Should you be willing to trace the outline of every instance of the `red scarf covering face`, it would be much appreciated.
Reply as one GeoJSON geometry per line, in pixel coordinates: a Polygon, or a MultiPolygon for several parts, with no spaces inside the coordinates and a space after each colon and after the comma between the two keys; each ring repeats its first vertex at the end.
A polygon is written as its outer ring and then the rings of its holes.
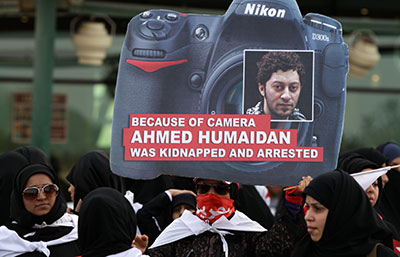
{"type": "Polygon", "coordinates": [[[201,219],[206,222],[211,224],[224,215],[227,219],[235,210],[233,204],[234,200],[223,197],[218,196],[214,194],[201,194],[197,196],[197,208],[196,215],[201,219]]]}

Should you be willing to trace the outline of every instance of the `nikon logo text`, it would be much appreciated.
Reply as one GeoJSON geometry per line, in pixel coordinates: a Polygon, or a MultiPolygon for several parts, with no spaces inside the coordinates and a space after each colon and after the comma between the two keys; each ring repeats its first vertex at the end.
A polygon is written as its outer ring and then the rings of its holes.
{"type": "Polygon", "coordinates": [[[284,9],[282,9],[270,8],[264,5],[259,4],[255,4],[247,3],[246,6],[244,13],[244,14],[260,16],[275,17],[280,18],[284,18],[286,10],[284,9]]]}

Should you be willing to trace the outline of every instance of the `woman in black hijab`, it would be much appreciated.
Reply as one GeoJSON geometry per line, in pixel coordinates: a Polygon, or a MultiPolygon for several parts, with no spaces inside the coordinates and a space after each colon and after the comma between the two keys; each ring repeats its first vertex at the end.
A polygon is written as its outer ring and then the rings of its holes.
{"type": "MultiPolygon", "coordinates": [[[[351,153],[347,157],[339,159],[338,168],[350,174],[358,173],[364,171],[374,170],[380,168],[374,162],[370,161],[361,155],[356,153],[351,153]]],[[[379,177],[376,181],[369,186],[365,191],[372,205],[375,206],[379,201],[383,188],[382,177],[379,177]]]]}
{"type": "Polygon", "coordinates": [[[142,251],[135,247],[131,247],[136,234],[136,217],[132,206],[129,202],[121,193],[114,189],[105,187],[101,187],[90,192],[83,200],[80,211],[80,215],[78,228],[79,238],[79,245],[82,253],[82,257],[95,257],[112,255],[113,257],[122,256],[142,256],[142,251]]]}
{"type": "Polygon", "coordinates": [[[122,193],[124,190],[122,180],[119,176],[113,174],[110,168],[109,157],[107,153],[103,151],[92,151],[81,156],[68,175],[67,180],[71,183],[69,190],[73,192],[74,197],[73,198],[75,211],[79,213],[79,201],[83,199],[90,191],[100,187],[108,187],[116,189],[122,193]]]}
{"type": "Polygon", "coordinates": [[[20,169],[28,164],[27,160],[22,156],[18,152],[11,151],[0,155],[0,200],[3,206],[2,210],[0,213],[0,226],[7,224],[9,221],[10,197],[12,190],[13,181],[16,174],[20,169]]]}
{"type": "MultiPolygon", "coordinates": [[[[308,210],[305,216],[308,234],[303,239],[299,241],[292,253],[292,257],[336,257],[334,256],[358,257],[365,256],[371,252],[378,243],[383,243],[391,240],[392,234],[373,209],[365,193],[355,180],[347,173],[339,170],[335,170],[321,175],[314,179],[304,191],[303,196],[306,202],[306,206],[308,210]]],[[[398,256],[389,248],[379,244],[376,249],[378,257],[383,257],[398,256]]]]}
{"type": "MultiPolygon", "coordinates": [[[[354,149],[341,153],[339,157],[339,163],[338,165],[345,159],[350,156],[354,154],[358,154],[377,165],[377,167],[384,167],[386,166],[387,158],[380,152],[376,149],[368,147],[364,147],[360,148],[354,149]]],[[[389,181],[388,176],[385,174],[381,176],[382,184],[382,188],[384,188],[385,184],[389,181]]]]}
{"type": "MultiPolygon", "coordinates": [[[[400,168],[389,170],[387,174],[389,178],[389,181],[384,189],[382,194],[382,198],[378,206],[378,209],[385,219],[391,222],[396,228],[400,234],[400,206],[399,202],[400,194],[400,168]]],[[[396,144],[392,142],[388,142],[377,147],[387,159],[387,165],[393,165],[400,164],[400,145],[396,144]]]]}
{"type": "Polygon", "coordinates": [[[50,162],[44,152],[38,148],[33,146],[22,146],[15,149],[4,154],[0,155],[0,198],[2,203],[4,207],[0,214],[0,226],[6,224],[9,220],[10,201],[10,197],[12,190],[14,178],[15,174],[25,166],[29,164],[39,163],[44,164],[51,167],[50,162]]]}
{"type": "MultiPolygon", "coordinates": [[[[366,171],[380,168],[374,162],[370,161],[359,154],[354,153],[349,155],[345,158],[339,163],[339,167],[350,174],[358,173],[359,172],[366,171]]],[[[365,192],[373,207],[376,209],[379,204],[382,195],[383,189],[383,185],[382,176],[381,176],[365,190],[365,192]]],[[[398,253],[396,246],[400,245],[399,244],[400,237],[394,225],[385,219],[383,219],[384,223],[389,227],[393,234],[393,246],[391,243],[387,246],[392,247],[395,252],[398,253]]],[[[377,211],[382,219],[382,215],[378,209],[377,211]]]]}
{"type": "Polygon", "coordinates": [[[71,257],[79,255],[79,249],[77,246],[77,230],[78,216],[66,213],[66,203],[59,191],[59,182],[54,170],[50,167],[43,164],[29,164],[20,170],[15,177],[11,197],[11,203],[10,214],[12,222],[8,226],[8,230],[2,233],[17,234],[17,236],[5,238],[12,241],[2,240],[0,250],[15,254],[15,250],[20,253],[37,251],[50,253],[50,257],[71,257]],[[12,244],[21,246],[23,250],[14,248],[12,244]],[[43,244],[39,247],[35,247],[39,244],[43,244]]]}

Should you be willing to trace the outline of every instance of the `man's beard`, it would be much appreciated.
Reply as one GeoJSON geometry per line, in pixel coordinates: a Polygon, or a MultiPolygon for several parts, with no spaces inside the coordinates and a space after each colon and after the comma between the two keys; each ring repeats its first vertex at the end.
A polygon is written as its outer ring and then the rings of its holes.
{"type": "Polygon", "coordinates": [[[267,107],[271,116],[271,120],[287,120],[291,113],[290,113],[287,115],[281,115],[275,112],[272,106],[270,106],[269,102],[266,96],[264,96],[265,102],[267,103],[267,107]]]}

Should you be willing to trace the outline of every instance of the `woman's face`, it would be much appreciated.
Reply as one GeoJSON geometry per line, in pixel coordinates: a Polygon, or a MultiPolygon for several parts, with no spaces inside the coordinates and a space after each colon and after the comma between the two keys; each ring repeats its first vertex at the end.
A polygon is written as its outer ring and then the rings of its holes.
{"type": "Polygon", "coordinates": [[[30,177],[27,182],[25,186],[24,190],[29,187],[36,187],[40,188],[39,193],[36,198],[31,200],[23,198],[24,205],[27,211],[37,216],[41,216],[46,214],[50,212],[55,203],[57,195],[56,193],[52,194],[46,194],[43,189],[43,185],[44,186],[48,184],[53,184],[53,183],[48,175],[38,173],[40,174],[35,174],[30,177]]]}
{"type": "Polygon", "coordinates": [[[75,188],[75,186],[71,184],[70,184],[68,188],[68,192],[69,192],[71,197],[71,201],[74,202],[75,188]]]}
{"type": "Polygon", "coordinates": [[[310,234],[311,238],[314,242],[318,242],[321,238],[322,237],[325,225],[329,210],[323,205],[316,200],[311,196],[307,195],[305,200],[305,204],[308,210],[305,216],[305,220],[307,225],[307,232],[310,234]]]}
{"type": "MultiPolygon", "coordinates": [[[[395,158],[391,161],[390,166],[392,166],[399,165],[400,163],[400,156],[395,158]]],[[[400,172],[400,167],[399,167],[394,170],[396,170],[400,172]]]]}
{"type": "Polygon", "coordinates": [[[196,209],[195,211],[193,208],[186,204],[181,204],[174,207],[172,213],[172,219],[174,220],[182,216],[182,215],[185,209],[193,213],[195,213],[196,209]]]}
{"type": "Polygon", "coordinates": [[[372,206],[376,206],[375,205],[379,197],[379,189],[378,180],[376,180],[373,184],[368,187],[365,191],[372,206]]]}
{"type": "MultiPolygon", "coordinates": [[[[376,206],[375,205],[379,197],[379,187],[378,180],[375,181],[375,182],[368,187],[365,191],[372,206],[376,206]]],[[[364,169],[360,172],[362,172],[373,170],[370,168],[366,168],[368,169],[364,169]]]]}

